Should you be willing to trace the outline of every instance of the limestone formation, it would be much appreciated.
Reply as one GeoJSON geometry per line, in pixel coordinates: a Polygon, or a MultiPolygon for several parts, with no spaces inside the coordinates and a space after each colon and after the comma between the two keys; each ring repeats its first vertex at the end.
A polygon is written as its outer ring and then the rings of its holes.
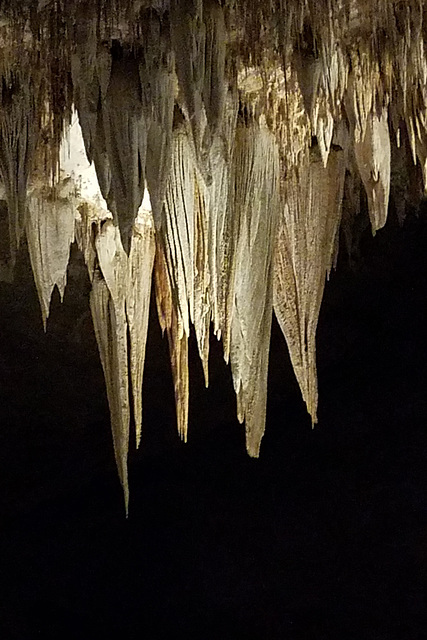
{"type": "Polygon", "coordinates": [[[48,320],[51,295],[55,285],[64,296],[71,243],[76,242],[83,254],[92,288],[90,305],[105,378],[117,466],[128,504],[127,458],[133,418],[137,445],[143,441],[142,386],[152,282],[160,324],[169,341],[179,435],[187,440],[189,417],[189,337],[193,330],[208,386],[210,329],[223,343],[224,357],[231,367],[239,421],[245,422],[247,451],[257,457],[265,427],[269,346],[273,310],[283,332],[300,389],[313,423],[317,421],[316,331],[325,283],[336,263],[341,242],[352,260],[365,222],[361,211],[366,200],[373,234],[386,224],[391,192],[401,225],[407,203],[414,204],[418,172],[427,184],[427,5],[425,0],[305,0],[97,0],[42,1],[0,2],[0,192],[8,210],[8,248],[0,257],[0,277],[10,281],[22,237],[25,232],[44,323],[48,320]]]}

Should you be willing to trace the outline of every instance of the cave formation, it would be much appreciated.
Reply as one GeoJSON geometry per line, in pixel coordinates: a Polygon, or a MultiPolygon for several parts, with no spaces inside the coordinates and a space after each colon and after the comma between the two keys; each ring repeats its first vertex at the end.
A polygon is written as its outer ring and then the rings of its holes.
{"type": "Polygon", "coordinates": [[[177,428],[182,439],[187,440],[189,394],[188,353],[190,332],[194,332],[207,386],[209,382],[209,332],[222,341],[224,358],[231,368],[239,421],[245,424],[247,453],[257,458],[265,428],[270,337],[273,312],[285,337],[295,375],[313,425],[317,422],[316,331],[325,283],[335,268],[340,250],[352,257],[357,248],[365,208],[374,234],[386,224],[391,190],[401,225],[408,207],[420,202],[427,178],[427,61],[423,47],[427,37],[427,8],[423,1],[371,0],[100,0],[0,2],[0,171],[2,199],[8,212],[1,229],[0,278],[11,286],[19,248],[26,239],[45,329],[54,287],[64,297],[71,247],[75,242],[82,253],[91,285],[90,308],[106,385],[117,468],[128,508],[127,460],[131,433],[142,443],[142,387],[151,291],[153,284],[159,322],[168,340],[175,396],[177,428]]]}

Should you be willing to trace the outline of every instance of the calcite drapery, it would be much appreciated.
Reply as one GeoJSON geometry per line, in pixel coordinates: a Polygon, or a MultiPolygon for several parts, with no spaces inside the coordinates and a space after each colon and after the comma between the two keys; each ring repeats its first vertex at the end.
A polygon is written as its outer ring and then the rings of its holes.
{"type": "Polygon", "coordinates": [[[387,119],[387,112],[384,108],[379,118],[376,114],[369,114],[364,134],[360,142],[356,142],[354,147],[356,159],[361,178],[366,190],[368,201],[369,212],[373,233],[383,227],[387,218],[390,187],[391,156],[390,137],[387,119]]]}
{"type": "Polygon", "coordinates": [[[57,286],[62,300],[65,292],[67,277],[67,269],[70,256],[70,247],[74,240],[75,230],[75,205],[73,193],[68,190],[74,186],[69,181],[65,180],[55,190],[42,186],[40,191],[34,187],[28,198],[28,207],[26,219],[26,233],[30,257],[41,308],[43,324],[45,329],[49,313],[51,297],[54,287],[57,286]]]}
{"type": "Polygon", "coordinates": [[[335,246],[340,223],[345,171],[345,157],[343,149],[332,149],[325,168],[319,152],[313,149],[307,165],[292,171],[284,184],[285,202],[279,222],[274,267],[274,305],[275,313],[287,341],[294,370],[313,423],[317,422],[317,380],[315,355],[316,351],[315,338],[319,313],[326,277],[332,268],[335,246]]]}
{"type": "Polygon", "coordinates": [[[235,151],[233,161],[234,185],[234,202],[230,203],[237,226],[234,231],[238,240],[235,253],[234,278],[230,283],[233,290],[233,304],[230,345],[230,357],[234,386],[237,395],[238,417],[240,422],[245,421],[247,450],[253,457],[258,455],[265,425],[268,361],[272,312],[272,261],[279,197],[279,155],[277,143],[272,133],[265,128],[256,126],[238,126],[236,133],[235,151]]]}
{"type": "Polygon", "coordinates": [[[129,442],[130,416],[129,373],[132,384],[133,409],[136,431],[136,442],[138,447],[141,437],[142,411],[142,385],[150,301],[151,283],[154,255],[154,225],[151,213],[141,211],[133,228],[130,252],[128,257],[123,248],[119,229],[110,218],[99,219],[95,233],[96,265],[93,276],[90,302],[94,326],[106,382],[116,460],[125,495],[125,502],[127,510],[129,494],[127,475],[127,461],[129,442]]]}

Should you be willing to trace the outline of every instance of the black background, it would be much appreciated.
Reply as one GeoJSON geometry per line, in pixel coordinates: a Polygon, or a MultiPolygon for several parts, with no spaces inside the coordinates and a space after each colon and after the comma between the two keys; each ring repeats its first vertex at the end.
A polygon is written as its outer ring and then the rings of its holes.
{"type": "Polygon", "coordinates": [[[166,339],[162,340],[154,308],[150,323],[144,386],[144,430],[140,451],[130,453],[130,516],[125,519],[121,490],[115,469],[103,377],[88,309],[88,286],[81,259],[74,249],[64,304],[55,291],[47,334],[43,333],[38,303],[25,246],[21,252],[15,285],[0,284],[0,638],[42,637],[251,638],[384,640],[398,638],[413,640],[426,637],[427,516],[427,215],[425,210],[417,217],[411,214],[401,230],[393,217],[374,239],[367,232],[362,239],[360,260],[351,269],[343,253],[326,289],[318,328],[319,423],[313,432],[293,375],[284,339],[274,322],[271,345],[267,428],[258,461],[245,454],[243,428],[237,424],[230,372],[222,360],[220,345],[213,338],[210,368],[211,386],[206,392],[195,345],[192,341],[189,444],[183,445],[176,434],[173,396],[166,339]]]}

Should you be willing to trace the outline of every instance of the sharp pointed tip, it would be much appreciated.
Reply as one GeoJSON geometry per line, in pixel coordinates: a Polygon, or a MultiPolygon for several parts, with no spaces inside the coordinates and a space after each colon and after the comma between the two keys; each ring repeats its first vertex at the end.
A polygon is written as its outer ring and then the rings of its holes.
{"type": "Polygon", "coordinates": [[[124,496],[125,516],[127,520],[129,516],[129,490],[127,486],[125,487],[124,488],[124,496]]]}
{"type": "Polygon", "coordinates": [[[141,441],[142,433],[141,427],[140,425],[136,425],[136,449],[139,449],[141,441]]]}
{"type": "Polygon", "coordinates": [[[246,449],[249,456],[253,459],[258,459],[260,455],[260,442],[258,443],[252,443],[247,441],[246,445],[246,449]]]}

